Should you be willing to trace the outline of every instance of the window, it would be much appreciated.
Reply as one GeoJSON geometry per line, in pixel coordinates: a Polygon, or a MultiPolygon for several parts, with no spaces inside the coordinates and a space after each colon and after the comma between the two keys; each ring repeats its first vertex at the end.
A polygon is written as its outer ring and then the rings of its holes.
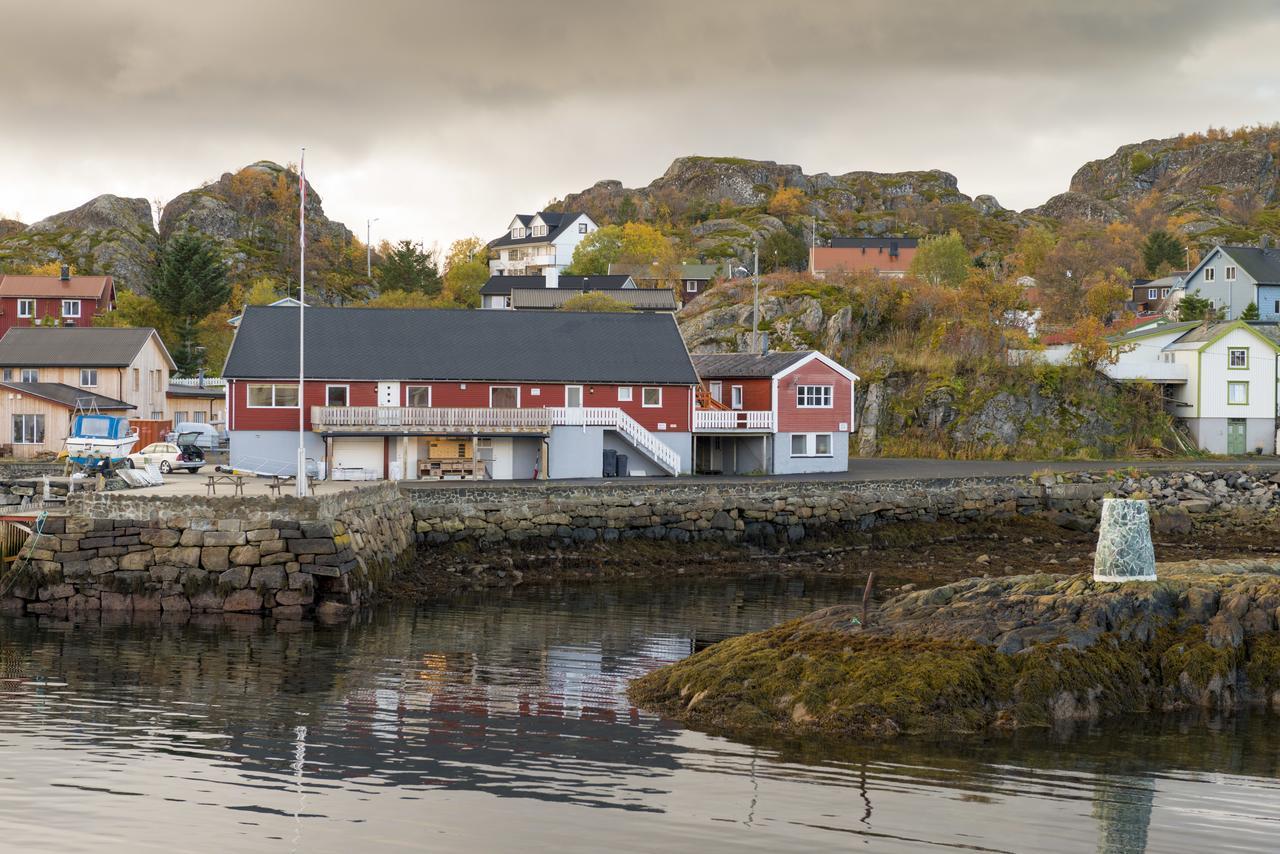
{"type": "Polygon", "coordinates": [[[832,434],[826,433],[818,433],[816,434],[792,434],[791,441],[791,457],[832,457],[832,434]]]}
{"type": "Polygon", "coordinates": [[[1248,405],[1248,382],[1242,381],[1230,381],[1227,385],[1228,397],[1227,401],[1229,405],[1248,405]]]}
{"type": "Polygon", "coordinates": [[[511,235],[513,239],[520,239],[524,238],[525,234],[525,229],[521,227],[516,227],[511,229],[511,235]]]}
{"type": "Polygon", "coordinates": [[[1280,300],[1276,300],[1274,304],[1274,313],[1280,314],[1280,300]]]}
{"type": "Polygon", "coordinates": [[[1159,291],[1155,288],[1149,288],[1147,294],[1147,299],[1154,299],[1158,298],[1159,291]]]}
{"type": "Polygon", "coordinates": [[[1170,293],[1170,288],[1166,287],[1161,289],[1160,294],[1161,298],[1167,298],[1170,293]]]}
{"type": "Polygon", "coordinates": [[[797,390],[797,407],[802,408],[832,408],[833,386],[827,385],[798,385],[797,390]]]}
{"type": "Polygon", "coordinates": [[[206,414],[202,411],[193,411],[191,414],[191,422],[200,424],[206,422],[206,414]]]}
{"type": "Polygon", "coordinates": [[[43,415],[29,414],[15,414],[13,418],[13,444],[43,444],[45,437],[45,424],[43,415]]]}
{"type": "Polygon", "coordinates": [[[63,318],[79,318],[81,315],[81,301],[77,299],[63,299],[61,313],[63,318]]]}
{"type": "Polygon", "coordinates": [[[717,402],[723,402],[723,387],[721,381],[713,381],[709,383],[709,394],[712,399],[717,402]]]}
{"type": "Polygon", "coordinates": [[[521,261],[524,257],[524,253],[523,249],[513,249],[510,253],[510,259],[513,261],[521,261]]]}
{"type": "Polygon", "coordinates": [[[133,390],[138,392],[140,389],[140,369],[136,368],[132,368],[133,390]]]}
{"type": "Polygon", "coordinates": [[[1206,282],[1211,282],[1215,280],[1215,276],[1216,272],[1214,268],[1210,267],[1206,267],[1204,271],[1204,278],[1206,282]]]}
{"type": "Polygon", "coordinates": [[[162,390],[162,370],[154,370],[152,373],[152,390],[158,392],[162,390]]]}
{"type": "Polygon", "coordinates": [[[583,222],[578,224],[578,234],[588,234],[588,228],[587,223],[583,222]]]}
{"type": "Polygon", "coordinates": [[[1228,367],[1231,369],[1247,369],[1248,365],[1248,348],[1228,348],[1228,367]]]}
{"type": "Polygon", "coordinates": [[[633,391],[632,387],[619,387],[617,391],[617,398],[619,402],[631,402],[633,399],[633,391]]]}
{"type": "Polygon", "coordinates": [[[490,389],[490,402],[489,404],[491,408],[519,408],[519,387],[493,386],[490,389]]]}
{"type": "Polygon", "coordinates": [[[349,386],[345,385],[326,385],[326,406],[333,407],[345,407],[349,405],[349,386]]]}
{"type": "Polygon", "coordinates": [[[18,299],[17,304],[18,318],[30,318],[34,317],[36,309],[36,301],[33,299],[18,299]]]}
{"type": "Polygon", "coordinates": [[[547,232],[547,226],[545,225],[532,226],[532,236],[538,237],[539,236],[546,236],[547,232]]]}
{"type": "Polygon", "coordinates": [[[431,406],[431,386],[408,386],[406,392],[406,396],[407,406],[414,407],[426,408],[431,406]]]}
{"type": "Polygon", "coordinates": [[[743,409],[744,401],[743,386],[734,384],[731,388],[731,408],[735,410],[739,410],[743,409]]]}
{"type": "Polygon", "coordinates": [[[34,383],[39,382],[39,374],[37,369],[31,368],[21,369],[20,379],[23,383],[34,383]]]}
{"type": "Polygon", "coordinates": [[[1237,268],[1233,265],[1227,265],[1224,269],[1224,279],[1227,281],[1234,281],[1237,277],[1237,268]]]}
{"type": "Polygon", "coordinates": [[[11,382],[13,379],[13,369],[9,368],[4,368],[1,375],[4,382],[11,382]]]}
{"type": "Polygon", "coordinates": [[[686,283],[686,288],[687,292],[692,293],[696,293],[698,290],[699,284],[697,280],[687,280],[686,283]]]}
{"type": "Polygon", "coordinates": [[[565,406],[569,408],[579,408],[583,406],[583,390],[581,385],[571,385],[566,387],[566,401],[565,406]]]}
{"type": "Polygon", "coordinates": [[[249,384],[247,388],[247,399],[249,408],[293,408],[298,406],[298,384],[249,384]]]}
{"type": "Polygon", "coordinates": [[[659,387],[644,387],[642,390],[642,406],[648,408],[654,408],[661,407],[662,403],[662,389],[659,387]]]}
{"type": "Polygon", "coordinates": [[[83,387],[96,387],[98,384],[98,374],[97,369],[89,368],[82,368],[80,371],[80,385],[83,387]]]}
{"type": "Polygon", "coordinates": [[[175,411],[174,416],[174,424],[189,423],[191,420],[187,411],[175,411]]]}
{"type": "Polygon", "coordinates": [[[150,420],[164,420],[164,411],[152,410],[150,414],[150,420]]]}

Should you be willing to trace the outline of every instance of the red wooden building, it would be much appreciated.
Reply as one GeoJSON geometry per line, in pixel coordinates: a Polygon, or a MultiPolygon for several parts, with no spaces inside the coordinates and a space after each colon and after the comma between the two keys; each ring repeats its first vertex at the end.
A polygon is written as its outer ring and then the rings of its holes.
{"type": "Polygon", "coordinates": [[[65,326],[90,326],[94,316],[114,309],[115,294],[112,276],[71,276],[68,267],[64,265],[60,276],[14,275],[0,275],[0,337],[11,328],[45,324],[65,326]]]}

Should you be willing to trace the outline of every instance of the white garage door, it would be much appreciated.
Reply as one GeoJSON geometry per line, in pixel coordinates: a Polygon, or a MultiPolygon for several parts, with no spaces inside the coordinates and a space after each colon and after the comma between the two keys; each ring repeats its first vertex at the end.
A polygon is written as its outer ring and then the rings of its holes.
{"type": "Polygon", "coordinates": [[[334,438],[333,443],[333,476],[335,480],[351,480],[382,479],[384,469],[384,440],[381,436],[368,438],[334,438]]]}

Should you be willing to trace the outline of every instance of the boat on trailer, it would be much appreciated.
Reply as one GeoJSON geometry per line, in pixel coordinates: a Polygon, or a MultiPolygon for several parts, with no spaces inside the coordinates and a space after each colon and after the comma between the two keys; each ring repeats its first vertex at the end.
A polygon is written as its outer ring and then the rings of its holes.
{"type": "Polygon", "coordinates": [[[79,465],[88,467],[107,468],[123,462],[126,456],[131,453],[138,440],[137,430],[131,429],[128,418],[94,412],[77,413],[73,419],[71,433],[65,442],[69,460],[79,465]]]}

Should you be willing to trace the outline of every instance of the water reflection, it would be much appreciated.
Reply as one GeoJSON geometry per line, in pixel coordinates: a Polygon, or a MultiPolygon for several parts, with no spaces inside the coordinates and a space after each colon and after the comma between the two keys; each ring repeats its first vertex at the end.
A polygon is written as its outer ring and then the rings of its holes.
{"type": "Polygon", "coordinates": [[[740,744],[679,728],[630,706],[623,691],[630,678],[724,637],[751,631],[848,597],[847,589],[801,581],[760,580],[467,595],[435,607],[384,611],[340,628],[215,619],[141,625],[112,621],[77,626],[48,620],[0,623],[0,850],[174,850],[319,851],[385,848],[442,850],[802,850],[854,846],[873,851],[1134,851],[1275,850],[1278,742],[1272,721],[1259,718],[1215,724],[1154,721],[946,744],[740,744]]]}

